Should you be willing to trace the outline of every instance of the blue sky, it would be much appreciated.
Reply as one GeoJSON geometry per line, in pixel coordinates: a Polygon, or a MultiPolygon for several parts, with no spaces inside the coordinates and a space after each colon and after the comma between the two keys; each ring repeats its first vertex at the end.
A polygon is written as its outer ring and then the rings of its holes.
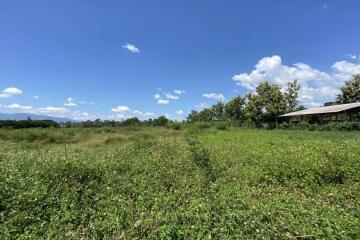
{"type": "Polygon", "coordinates": [[[340,86],[354,74],[360,72],[360,31],[358,15],[360,0],[329,0],[325,1],[309,0],[240,1],[234,0],[221,1],[205,0],[189,1],[144,0],[118,1],[37,1],[2,0],[0,11],[0,112],[29,112],[80,119],[95,118],[113,118],[118,119],[134,116],[144,118],[166,115],[174,119],[182,119],[193,109],[211,105],[219,100],[227,101],[234,96],[252,91],[260,81],[265,80],[284,86],[289,81],[297,77],[302,85],[300,101],[309,107],[319,105],[334,98],[340,86]]]}

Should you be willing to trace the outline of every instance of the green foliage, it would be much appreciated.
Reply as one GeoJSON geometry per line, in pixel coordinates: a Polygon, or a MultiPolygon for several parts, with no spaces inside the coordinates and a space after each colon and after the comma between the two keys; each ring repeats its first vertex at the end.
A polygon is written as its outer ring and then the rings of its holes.
{"type": "Polygon", "coordinates": [[[315,123],[316,124],[309,124],[308,122],[302,121],[303,122],[293,123],[289,123],[285,122],[279,125],[279,129],[290,130],[299,130],[320,131],[359,131],[360,129],[360,122],[331,122],[327,124],[319,125],[315,123]]]}
{"type": "Polygon", "coordinates": [[[203,129],[207,129],[211,128],[211,124],[208,122],[199,122],[193,125],[198,129],[203,130],[203,129]]]}
{"type": "Polygon", "coordinates": [[[287,89],[283,92],[279,85],[271,84],[265,81],[259,84],[256,89],[256,93],[248,93],[245,97],[239,96],[235,97],[225,104],[223,102],[219,102],[209,108],[205,108],[199,112],[194,110],[188,115],[187,120],[190,123],[203,121],[207,122],[212,121],[221,121],[225,120],[233,122],[245,123],[250,121],[258,127],[267,126],[271,128],[275,127],[279,115],[302,107],[304,106],[298,106],[298,93],[300,86],[296,80],[289,83],[287,89]]]}
{"type": "Polygon", "coordinates": [[[341,90],[341,94],[338,95],[336,100],[338,104],[339,103],[349,103],[360,102],[360,74],[356,75],[354,75],[353,79],[350,80],[345,82],[345,85],[339,90],[341,90]]]}
{"type": "Polygon", "coordinates": [[[0,128],[11,128],[15,129],[34,128],[48,128],[52,127],[55,128],[59,127],[59,124],[57,122],[50,120],[34,120],[28,119],[26,120],[18,120],[20,121],[12,120],[0,120],[0,128]]]}
{"type": "Polygon", "coordinates": [[[225,118],[225,111],[224,113],[225,108],[225,104],[223,102],[219,102],[217,103],[211,107],[211,108],[213,115],[211,119],[211,120],[215,120],[217,121],[226,119],[225,118]]]}
{"type": "MultiPolygon", "coordinates": [[[[1,136],[8,136],[0,139],[0,239],[225,239],[360,239],[360,176],[359,148],[360,138],[358,132],[320,131],[296,131],[245,129],[230,128],[227,132],[210,129],[213,125],[206,123],[207,127],[190,135],[185,131],[175,131],[171,128],[139,127],[117,128],[110,132],[107,128],[89,128],[9,130],[0,129],[1,136]],[[38,130],[46,130],[49,137],[61,133],[72,143],[60,144],[44,144],[39,140],[35,140],[30,147],[27,141],[17,140],[16,135],[44,132],[38,130]]],[[[195,127],[195,125],[183,125],[183,129],[195,127]]]]}
{"type": "Polygon", "coordinates": [[[170,124],[169,123],[168,127],[174,130],[181,130],[182,128],[182,123],[175,122],[170,124]]]}
{"type": "Polygon", "coordinates": [[[221,130],[226,130],[227,128],[227,126],[225,122],[217,122],[215,125],[216,129],[221,130]]]}
{"type": "Polygon", "coordinates": [[[291,112],[296,110],[298,106],[299,102],[298,101],[298,93],[300,89],[300,85],[299,85],[297,80],[292,81],[294,82],[289,82],[288,85],[287,90],[284,94],[284,98],[286,103],[286,112],[291,112]]]}
{"type": "Polygon", "coordinates": [[[233,121],[239,121],[241,122],[245,120],[245,112],[246,100],[244,97],[239,96],[235,97],[225,104],[225,118],[233,121]]]}
{"type": "Polygon", "coordinates": [[[152,123],[153,126],[166,126],[169,122],[169,121],[165,116],[161,116],[158,118],[153,120],[152,123]]]}

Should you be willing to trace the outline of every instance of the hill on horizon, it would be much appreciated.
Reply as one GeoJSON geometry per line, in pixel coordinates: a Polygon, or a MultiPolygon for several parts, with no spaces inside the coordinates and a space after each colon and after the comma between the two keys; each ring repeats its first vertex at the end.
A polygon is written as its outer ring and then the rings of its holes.
{"type": "Polygon", "coordinates": [[[59,123],[64,122],[77,122],[77,121],[72,119],[66,118],[49,116],[45,115],[40,115],[28,113],[14,113],[10,114],[4,113],[0,113],[0,120],[26,120],[29,118],[33,120],[52,120],[59,123]]]}

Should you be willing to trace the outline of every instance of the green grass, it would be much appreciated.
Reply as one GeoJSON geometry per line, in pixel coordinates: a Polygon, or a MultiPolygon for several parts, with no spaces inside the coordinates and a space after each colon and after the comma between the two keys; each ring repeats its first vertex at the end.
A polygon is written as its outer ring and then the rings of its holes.
{"type": "Polygon", "coordinates": [[[0,239],[360,239],[360,134],[356,132],[330,132],[274,131],[201,126],[196,130],[192,128],[137,128],[0,130],[0,239]],[[49,141],[49,135],[55,140],[49,141]]]}

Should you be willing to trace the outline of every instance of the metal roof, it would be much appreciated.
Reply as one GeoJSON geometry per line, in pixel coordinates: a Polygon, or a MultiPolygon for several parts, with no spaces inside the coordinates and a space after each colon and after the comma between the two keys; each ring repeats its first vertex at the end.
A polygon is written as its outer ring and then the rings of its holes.
{"type": "Polygon", "coordinates": [[[333,113],[337,113],[352,109],[360,107],[360,102],[356,102],[356,103],[343,104],[330,106],[317,107],[299,111],[289,113],[279,116],[282,117],[298,116],[305,115],[313,115],[322,114],[333,113]]]}

